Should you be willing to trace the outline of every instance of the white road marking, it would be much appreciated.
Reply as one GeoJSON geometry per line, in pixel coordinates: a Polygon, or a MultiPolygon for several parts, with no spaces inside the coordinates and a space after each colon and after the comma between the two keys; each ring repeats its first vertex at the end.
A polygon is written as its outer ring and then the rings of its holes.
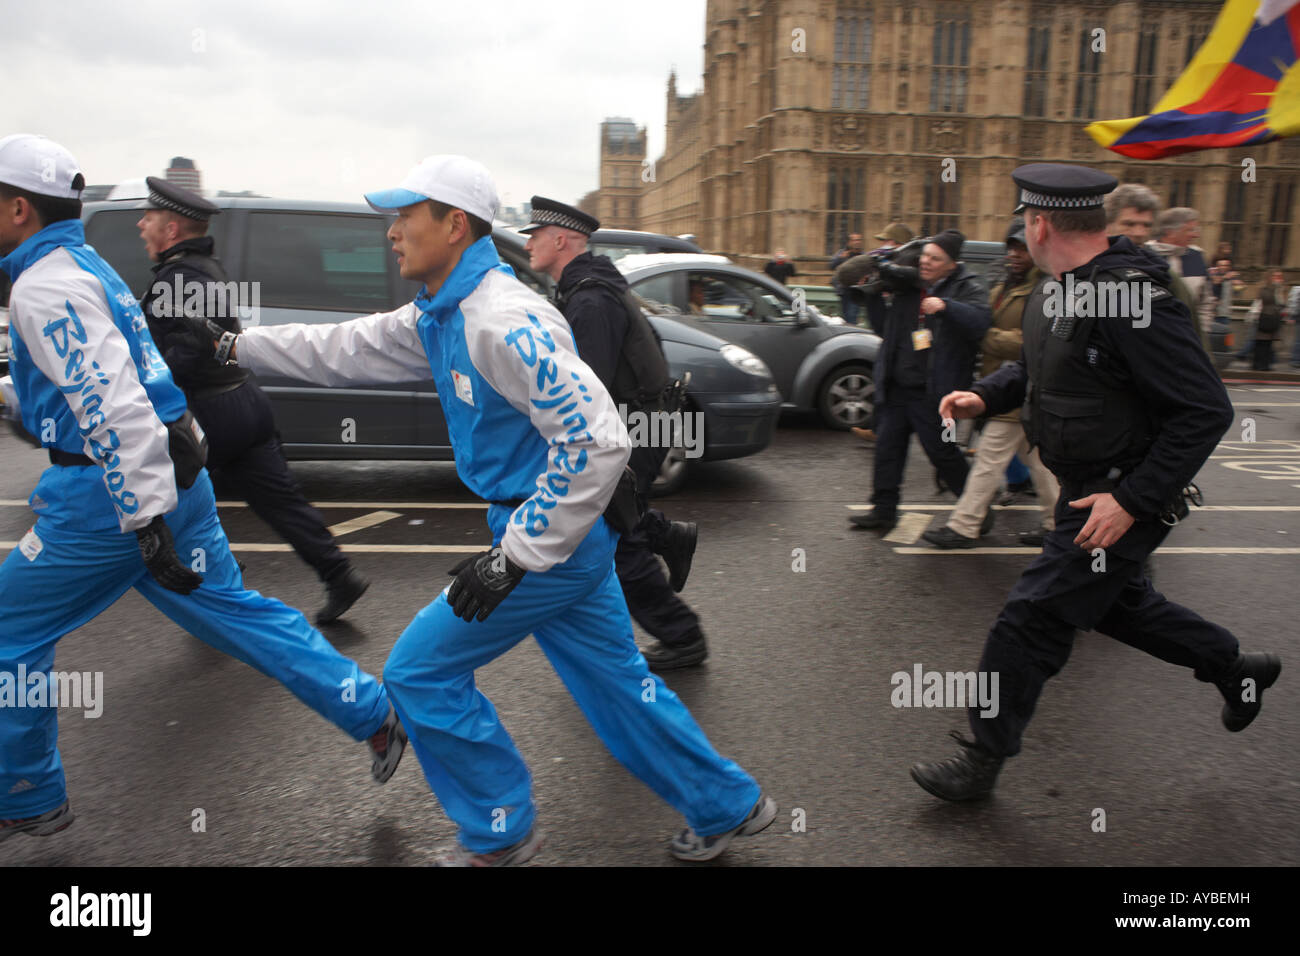
{"type": "MultiPolygon", "coordinates": [[[[470,510],[485,510],[490,506],[485,502],[393,502],[371,501],[327,501],[323,502],[311,502],[312,506],[319,509],[326,508],[363,508],[412,510],[421,509],[470,510]]],[[[240,501],[218,501],[217,506],[223,508],[238,508],[247,507],[247,503],[240,501]]]]}
{"type": "MultiPolygon", "coordinates": [[[[1300,512],[1300,506],[1284,506],[1262,505],[1258,506],[1238,505],[1209,505],[1192,508],[1192,515],[1201,512],[1300,512]]],[[[916,511],[920,512],[949,511],[954,507],[950,504],[935,504],[931,505],[899,505],[899,511],[916,511]]],[[[1041,511],[1038,505],[1012,505],[1010,506],[992,506],[994,511],[1018,510],[1041,511]]],[[[846,505],[847,509],[853,511],[863,511],[871,509],[872,505],[846,505]]]]}
{"type": "Polygon", "coordinates": [[[894,529],[884,536],[884,541],[908,545],[913,544],[928,527],[932,519],[931,515],[918,512],[903,515],[894,529]]]}
{"type": "MultiPolygon", "coordinates": [[[[927,512],[952,510],[953,504],[936,503],[932,504],[898,505],[898,511],[922,511],[927,512]]],[[[1022,505],[1000,506],[994,505],[993,510],[1041,510],[1038,505],[1022,505]]],[[[868,504],[855,504],[845,506],[852,511],[867,511],[875,506],[868,504]]]]}
{"type": "MultiPolygon", "coordinates": [[[[349,544],[346,549],[348,553],[389,553],[396,554],[429,553],[475,553],[487,550],[490,545],[486,543],[470,545],[396,545],[374,544],[349,544]]],[[[248,544],[230,543],[231,552],[289,552],[292,548],[287,544],[248,544]]],[[[6,553],[17,547],[17,541],[0,541],[0,552],[6,553]]]]}
{"type": "Polygon", "coordinates": [[[332,526],[328,529],[333,536],[337,537],[377,525],[401,516],[398,512],[380,510],[348,520],[332,526]]]}
{"type": "MultiPolygon", "coordinates": [[[[399,509],[405,510],[426,509],[465,510],[486,510],[489,505],[485,502],[386,502],[364,501],[327,501],[310,503],[317,509],[346,508],[399,509]]],[[[28,507],[28,499],[0,499],[0,507],[28,507]]],[[[216,501],[218,508],[243,508],[248,507],[246,502],[238,501],[216,501]]]]}
{"type": "MultiPolygon", "coordinates": [[[[1300,555],[1300,548],[1238,547],[1172,547],[1162,546],[1153,554],[1158,555],[1300,555]]],[[[1028,557],[1039,553],[1040,549],[1035,549],[1025,546],[1014,547],[980,547],[968,549],[954,549],[948,550],[926,547],[900,547],[892,549],[898,554],[929,555],[1022,555],[1028,557]]]]}

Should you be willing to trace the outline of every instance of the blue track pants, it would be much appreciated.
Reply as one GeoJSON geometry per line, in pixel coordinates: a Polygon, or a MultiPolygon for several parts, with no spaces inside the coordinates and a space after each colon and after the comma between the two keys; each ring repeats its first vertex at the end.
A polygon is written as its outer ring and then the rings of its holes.
{"type": "MultiPolygon", "coordinates": [[[[460,827],[459,841],[472,852],[491,852],[522,840],[534,823],[535,812],[529,772],[489,699],[475,688],[474,671],[499,656],[532,633],[589,722],[612,754],[657,794],[682,813],[698,835],[709,836],[738,827],[761,795],[757,783],[733,762],[718,755],[679,698],[650,672],[634,641],[630,618],[613,564],[617,536],[601,518],[570,559],[544,573],[530,572],[484,622],[465,622],[453,614],[444,592],[414,618],[393,648],[383,678],[431,787],[449,817],[460,827]]],[[[509,511],[496,505],[488,513],[498,543],[509,511]]]]}
{"type": "MultiPolygon", "coordinates": [[[[11,688],[22,664],[26,674],[49,676],[59,638],[94,618],[133,587],[173,621],[204,642],[283,683],[299,699],[359,741],[379,730],[390,708],[384,688],[353,661],[339,654],[297,610],[245,588],[218,519],[210,481],[205,470],[191,488],[180,492],[179,508],[166,518],[182,563],[190,564],[202,550],[204,584],[186,597],[159,586],[144,566],[134,532],[80,530],[46,516],[39,519],[26,543],[29,555],[15,549],[0,567],[0,682],[8,674],[11,688]]],[[[66,798],[65,778],[58,748],[55,706],[17,707],[0,699],[0,819],[22,818],[57,808],[66,798]]],[[[112,673],[104,681],[104,695],[112,707],[112,673]]]]}

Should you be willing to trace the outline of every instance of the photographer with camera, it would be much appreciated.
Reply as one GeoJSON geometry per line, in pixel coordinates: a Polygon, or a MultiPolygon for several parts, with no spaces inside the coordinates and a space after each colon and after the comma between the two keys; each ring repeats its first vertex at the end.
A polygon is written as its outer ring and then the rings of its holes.
{"type": "Polygon", "coordinates": [[[911,435],[915,432],[925,452],[947,486],[960,496],[970,467],[955,441],[946,439],[937,411],[938,399],[949,391],[967,388],[972,379],[976,350],[992,320],[987,290],[978,276],[966,270],[959,260],[964,237],[955,230],[947,230],[931,238],[908,243],[880,261],[877,277],[853,292],[861,296],[873,325],[884,338],[875,363],[877,436],[871,512],[850,519],[856,527],[887,532],[897,523],[899,492],[911,435]]]}

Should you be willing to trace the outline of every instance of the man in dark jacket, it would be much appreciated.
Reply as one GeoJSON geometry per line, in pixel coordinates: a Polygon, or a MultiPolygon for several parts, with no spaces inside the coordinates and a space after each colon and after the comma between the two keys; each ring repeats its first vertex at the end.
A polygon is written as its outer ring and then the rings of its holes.
{"type": "MultiPolygon", "coordinates": [[[[586,250],[588,238],[600,222],[575,207],[535,195],[532,200],[532,222],[521,231],[530,235],[526,246],[532,268],[548,273],[557,282],[555,302],[571,327],[578,355],[609,390],[624,416],[657,411],[656,398],[636,395],[636,368],[657,368],[658,389],[668,386],[666,363],[650,325],[638,311],[634,316],[625,303],[628,284],[608,257],[593,255],[586,250]]],[[[648,508],[649,491],[670,449],[640,446],[632,448],[629,465],[635,473],[642,519],[633,532],[622,535],[615,556],[615,568],[630,612],[639,625],[657,640],[642,651],[651,669],[664,670],[700,664],[709,652],[696,614],[678,595],[689,572],[698,534],[695,523],[671,522],[660,511],[648,508]],[[670,573],[667,580],[655,554],[664,557],[670,573]]]]}
{"type": "Polygon", "coordinates": [[[871,512],[851,518],[857,527],[887,531],[896,524],[901,482],[911,435],[915,433],[943,482],[960,497],[970,468],[950,428],[946,430],[937,413],[939,397],[970,384],[978,346],[992,320],[985,284],[959,262],[964,236],[955,230],[946,230],[923,245],[917,269],[901,262],[881,265],[881,281],[893,289],[887,305],[881,292],[868,292],[864,298],[874,328],[881,331],[883,340],[875,363],[877,435],[871,512]]]}
{"type": "MultiPolygon", "coordinates": [[[[1017,454],[1024,458],[1033,480],[1039,506],[1043,511],[1040,528],[1050,532],[1059,487],[1054,477],[1041,462],[1036,451],[1030,450],[1020,418],[1019,409],[986,420],[967,484],[946,524],[940,528],[925,532],[922,537],[940,549],[973,548],[979,543],[980,529],[989,527],[991,505],[1007,466],[1017,454]]],[[[1027,298],[1042,278],[1027,252],[1023,219],[1015,217],[1006,236],[1005,279],[991,290],[993,322],[982,343],[982,375],[990,375],[1005,363],[1020,359],[1022,343],[1022,318],[1027,298]]],[[[1043,535],[1042,531],[1021,537],[1024,543],[1040,546],[1043,535]]]]}
{"type": "Polygon", "coordinates": [[[148,177],[149,205],[137,224],[148,254],[155,262],[154,281],[140,303],[154,340],[209,441],[207,470],[241,497],[315,570],[327,589],[327,604],[315,615],[317,624],[335,621],[363,595],[369,584],[342,554],[319,512],[305,499],[282,454],[269,400],[243,368],[214,359],[211,348],[196,340],[185,318],[201,318],[215,323],[228,333],[239,334],[240,285],[230,282],[214,252],[214,240],[206,235],[209,218],[221,210],[195,193],[156,177],[148,177]]]}
{"type": "Polygon", "coordinates": [[[1029,438],[1062,485],[1053,531],[1046,536],[1042,552],[1018,580],[986,641],[979,672],[996,681],[995,706],[967,711],[974,737],[953,758],[912,767],[912,777],[927,791],[946,800],[974,800],[990,795],[1005,758],[1016,755],[1045,682],[1066,664],[1076,631],[1096,630],[1170,663],[1194,669],[1197,679],[1216,684],[1225,701],[1220,720],[1229,731],[1242,731],[1259,713],[1261,692],[1276,681],[1282,665],[1274,654],[1241,654],[1233,634],[1156,593],[1141,566],[1197,496],[1188,486],[1234,419],[1225,389],[1197,338],[1184,305],[1169,292],[1169,270],[1162,260],[1123,237],[1107,237],[1103,198],[1116,184],[1114,177],[1085,167],[1040,163],[1019,167],[1012,176],[1021,189],[1028,249],[1038,267],[1051,277],[1032,294],[1024,312],[1022,359],[941,400],[940,416],[967,418],[1026,406],[1029,438]]]}

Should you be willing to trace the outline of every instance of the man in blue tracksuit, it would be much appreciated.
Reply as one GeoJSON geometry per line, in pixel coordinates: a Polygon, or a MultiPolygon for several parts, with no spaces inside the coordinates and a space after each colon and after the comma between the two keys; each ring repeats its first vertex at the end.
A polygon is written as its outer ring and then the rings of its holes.
{"type": "Polygon", "coordinates": [[[528,860],[541,846],[528,770],[487,697],[475,688],[474,673],[532,633],[604,743],[621,762],[688,819],[670,850],[682,860],[712,859],[736,836],[756,833],[771,823],[777,806],[739,766],[717,754],[678,698],[650,671],[637,648],[613,560],[619,536],[602,517],[630,455],[627,432],[604,385],[578,357],[566,320],[500,262],[490,235],[498,197],[487,169],[465,157],[439,155],[418,164],[399,188],[366,195],[372,207],[398,212],[389,233],[403,277],[424,281],[424,292],[401,309],[333,325],[290,325],[245,329],[235,342],[237,360],[253,370],[331,385],[432,379],[437,388],[461,479],[487,502],[494,547],[457,565],[454,582],[416,616],[395,646],[384,670],[386,684],[436,797],[459,828],[460,848],[443,861],[455,865],[512,865],[528,860]]]}
{"type": "Polygon", "coordinates": [[[52,669],[58,638],[91,620],[132,587],[194,636],[280,681],[302,701],[358,740],[369,740],[375,779],[388,780],[401,756],[405,738],[382,685],[334,649],[297,611],[245,588],[217,517],[211,484],[202,466],[202,439],[149,334],[144,316],[124,282],[85,242],[79,215],[83,178],[70,152],[42,137],[20,134],[0,139],[0,267],[14,282],[10,301],[11,379],[1,382],[5,414],[20,415],[24,427],[47,448],[51,462],[30,499],[38,520],[0,567],[0,841],[19,833],[48,836],[73,822],[59,753],[52,669]]]}

